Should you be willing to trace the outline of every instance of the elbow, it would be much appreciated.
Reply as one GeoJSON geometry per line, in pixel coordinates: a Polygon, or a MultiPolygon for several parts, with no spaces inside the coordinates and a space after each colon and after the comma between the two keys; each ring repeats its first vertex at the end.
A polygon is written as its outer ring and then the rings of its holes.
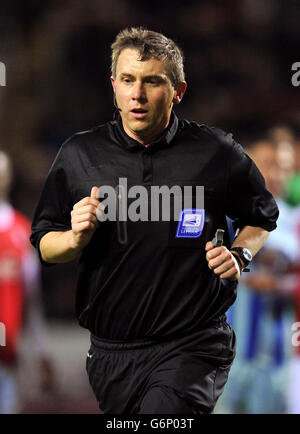
{"type": "Polygon", "coordinates": [[[55,262],[50,260],[52,259],[47,254],[47,246],[45,242],[45,236],[48,234],[45,234],[40,240],[38,247],[38,248],[40,255],[41,258],[43,262],[49,263],[53,263],[55,262]]]}

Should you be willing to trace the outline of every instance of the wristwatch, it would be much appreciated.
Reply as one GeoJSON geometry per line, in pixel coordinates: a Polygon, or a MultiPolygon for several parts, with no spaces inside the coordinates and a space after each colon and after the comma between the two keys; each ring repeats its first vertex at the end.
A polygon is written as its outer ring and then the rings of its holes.
{"type": "Polygon", "coordinates": [[[231,252],[235,252],[238,254],[233,256],[238,259],[239,267],[242,269],[242,265],[241,260],[244,264],[244,268],[245,267],[242,271],[244,271],[246,272],[251,270],[247,269],[248,264],[250,263],[252,259],[252,255],[249,249],[242,247],[234,247],[230,249],[231,252]]]}

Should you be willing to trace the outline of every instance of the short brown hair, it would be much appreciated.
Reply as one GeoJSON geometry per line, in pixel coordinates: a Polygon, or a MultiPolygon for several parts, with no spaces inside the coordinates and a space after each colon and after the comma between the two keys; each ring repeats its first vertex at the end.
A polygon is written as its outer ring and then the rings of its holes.
{"type": "Polygon", "coordinates": [[[130,48],[136,49],[140,54],[140,60],[143,61],[153,57],[164,61],[168,64],[169,68],[170,79],[174,88],[177,88],[180,82],[184,81],[184,70],[183,66],[184,56],[182,51],[174,41],[160,33],[148,30],[142,27],[134,27],[130,28],[126,28],[119,33],[111,46],[112,51],[111,60],[111,72],[113,77],[116,78],[116,70],[118,59],[123,49],[130,48]]]}

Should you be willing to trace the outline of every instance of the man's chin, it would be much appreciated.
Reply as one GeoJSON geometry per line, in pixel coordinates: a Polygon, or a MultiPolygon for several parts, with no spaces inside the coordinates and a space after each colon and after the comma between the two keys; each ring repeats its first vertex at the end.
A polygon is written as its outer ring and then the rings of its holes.
{"type": "Polygon", "coordinates": [[[130,123],[129,127],[131,131],[135,133],[140,132],[145,132],[145,133],[150,129],[149,127],[149,123],[142,119],[130,123]]]}

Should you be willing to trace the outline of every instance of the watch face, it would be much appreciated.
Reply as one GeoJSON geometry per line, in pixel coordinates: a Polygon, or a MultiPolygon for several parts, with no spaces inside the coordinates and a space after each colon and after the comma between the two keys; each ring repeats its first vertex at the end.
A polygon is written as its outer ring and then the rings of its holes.
{"type": "Polygon", "coordinates": [[[243,256],[246,257],[244,258],[250,262],[252,259],[252,255],[250,251],[248,249],[244,248],[243,251],[243,256]]]}

